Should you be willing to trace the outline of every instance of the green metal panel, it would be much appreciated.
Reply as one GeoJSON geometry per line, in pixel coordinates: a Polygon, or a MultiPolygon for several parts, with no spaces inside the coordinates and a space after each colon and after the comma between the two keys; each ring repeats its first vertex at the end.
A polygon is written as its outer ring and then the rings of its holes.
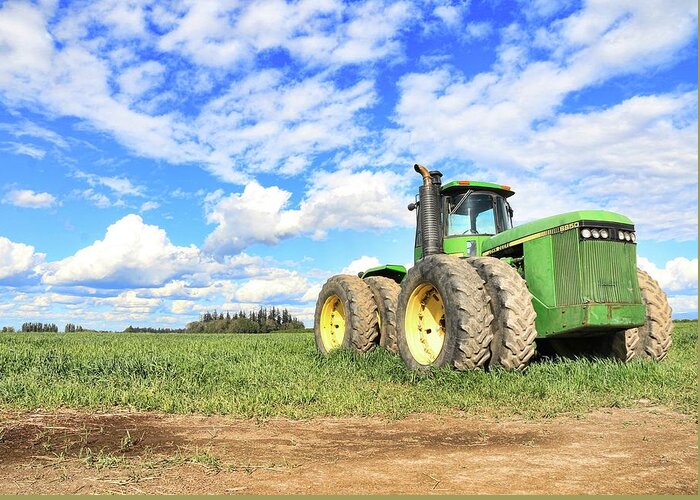
{"type": "MultiPolygon", "coordinates": [[[[456,254],[466,256],[469,241],[474,241],[476,244],[476,256],[480,256],[482,254],[482,250],[484,243],[492,237],[488,235],[469,235],[467,236],[460,236],[448,237],[443,239],[443,251],[448,254],[456,254]]],[[[422,256],[422,247],[414,247],[414,261],[418,261],[422,256]]]]}
{"type": "Polygon", "coordinates": [[[612,212],[599,210],[581,210],[553,216],[541,219],[524,224],[500,233],[492,237],[485,243],[484,248],[485,252],[501,245],[507,244],[520,239],[534,236],[538,233],[569,224],[574,224],[580,221],[585,220],[605,222],[612,222],[633,225],[632,221],[623,215],[612,212]]]}
{"type": "Polygon", "coordinates": [[[580,283],[581,275],[579,251],[579,243],[578,228],[548,237],[552,240],[553,253],[553,263],[556,305],[563,305],[578,304],[582,302],[581,290],[580,283]]]}
{"type": "Polygon", "coordinates": [[[556,305],[555,286],[554,278],[555,274],[553,264],[552,236],[546,236],[529,241],[523,245],[525,264],[525,278],[530,292],[547,306],[552,307],[556,305]]]}
{"type": "Polygon", "coordinates": [[[406,268],[402,265],[383,265],[368,269],[362,274],[362,278],[373,276],[383,276],[392,279],[398,283],[400,283],[403,279],[407,273],[406,268]]]}
{"type": "Polygon", "coordinates": [[[619,330],[641,326],[645,321],[646,310],[644,304],[617,304],[613,303],[601,304],[584,304],[555,307],[548,307],[536,298],[533,298],[533,305],[537,314],[536,323],[538,337],[545,337],[569,333],[577,335],[584,335],[590,333],[598,333],[604,331],[619,330]]]}
{"type": "Polygon", "coordinates": [[[476,189],[496,192],[501,195],[507,198],[515,194],[510,188],[509,186],[506,186],[488,182],[472,181],[454,181],[444,184],[441,188],[441,192],[446,193],[455,190],[461,190],[476,189]]]}
{"type": "Polygon", "coordinates": [[[469,242],[473,241],[476,245],[476,252],[475,256],[481,255],[482,248],[484,244],[491,236],[487,235],[480,236],[476,235],[469,235],[467,236],[456,236],[444,238],[443,245],[444,252],[448,254],[458,254],[467,255],[467,250],[469,242]]]}
{"type": "Polygon", "coordinates": [[[642,303],[637,274],[635,245],[625,243],[590,240],[581,242],[579,246],[580,250],[581,266],[584,271],[581,276],[581,298],[583,302],[610,303],[642,303]]]}

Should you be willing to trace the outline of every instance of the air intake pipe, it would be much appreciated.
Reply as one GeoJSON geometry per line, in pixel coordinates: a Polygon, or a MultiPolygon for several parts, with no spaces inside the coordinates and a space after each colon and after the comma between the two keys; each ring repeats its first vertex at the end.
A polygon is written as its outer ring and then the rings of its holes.
{"type": "Polygon", "coordinates": [[[419,189],[420,210],[419,213],[421,228],[422,257],[435,254],[443,253],[440,196],[441,181],[442,173],[438,171],[429,172],[424,166],[415,163],[414,168],[423,178],[423,183],[419,189]]]}

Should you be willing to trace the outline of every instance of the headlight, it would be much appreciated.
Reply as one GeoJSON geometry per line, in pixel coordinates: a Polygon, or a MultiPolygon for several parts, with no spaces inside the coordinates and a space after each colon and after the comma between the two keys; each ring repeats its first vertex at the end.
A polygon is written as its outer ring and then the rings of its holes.
{"type": "Polygon", "coordinates": [[[631,242],[635,243],[636,241],[636,236],[634,232],[631,232],[630,234],[631,242]]]}
{"type": "Polygon", "coordinates": [[[619,230],[618,231],[618,236],[619,240],[624,241],[625,238],[624,233],[623,231],[619,230]]]}
{"type": "Polygon", "coordinates": [[[601,229],[600,232],[600,237],[606,239],[608,238],[609,234],[607,229],[601,229]]]}
{"type": "Polygon", "coordinates": [[[626,241],[631,241],[631,237],[629,232],[624,232],[624,237],[626,241]]]}
{"type": "Polygon", "coordinates": [[[587,239],[591,237],[591,232],[589,229],[585,228],[581,230],[581,236],[585,239],[587,239]]]}
{"type": "Polygon", "coordinates": [[[592,229],[591,232],[592,237],[596,239],[600,238],[600,234],[598,230],[596,229],[592,229]]]}

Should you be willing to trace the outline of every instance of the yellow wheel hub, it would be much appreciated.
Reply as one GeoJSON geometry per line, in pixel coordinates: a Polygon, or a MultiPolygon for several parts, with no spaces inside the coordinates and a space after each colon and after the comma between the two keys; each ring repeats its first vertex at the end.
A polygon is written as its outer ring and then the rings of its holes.
{"type": "Polygon", "coordinates": [[[408,301],[405,319],[405,329],[407,344],[412,355],[417,362],[423,365],[428,365],[435,361],[443,348],[445,335],[445,310],[443,301],[437,289],[432,284],[422,284],[413,291],[408,301]]]}
{"type": "Polygon", "coordinates": [[[342,303],[340,299],[337,295],[331,295],[325,301],[321,312],[320,325],[321,339],[326,352],[337,348],[342,345],[345,333],[345,311],[342,303]]]}

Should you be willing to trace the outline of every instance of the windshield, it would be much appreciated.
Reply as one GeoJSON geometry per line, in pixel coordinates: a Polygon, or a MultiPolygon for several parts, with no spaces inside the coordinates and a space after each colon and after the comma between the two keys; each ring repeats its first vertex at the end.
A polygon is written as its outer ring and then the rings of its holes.
{"type": "Polygon", "coordinates": [[[492,235],[507,229],[511,227],[510,218],[507,213],[506,202],[503,197],[481,192],[469,192],[454,196],[449,199],[447,226],[447,236],[475,234],[492,235]]]}

